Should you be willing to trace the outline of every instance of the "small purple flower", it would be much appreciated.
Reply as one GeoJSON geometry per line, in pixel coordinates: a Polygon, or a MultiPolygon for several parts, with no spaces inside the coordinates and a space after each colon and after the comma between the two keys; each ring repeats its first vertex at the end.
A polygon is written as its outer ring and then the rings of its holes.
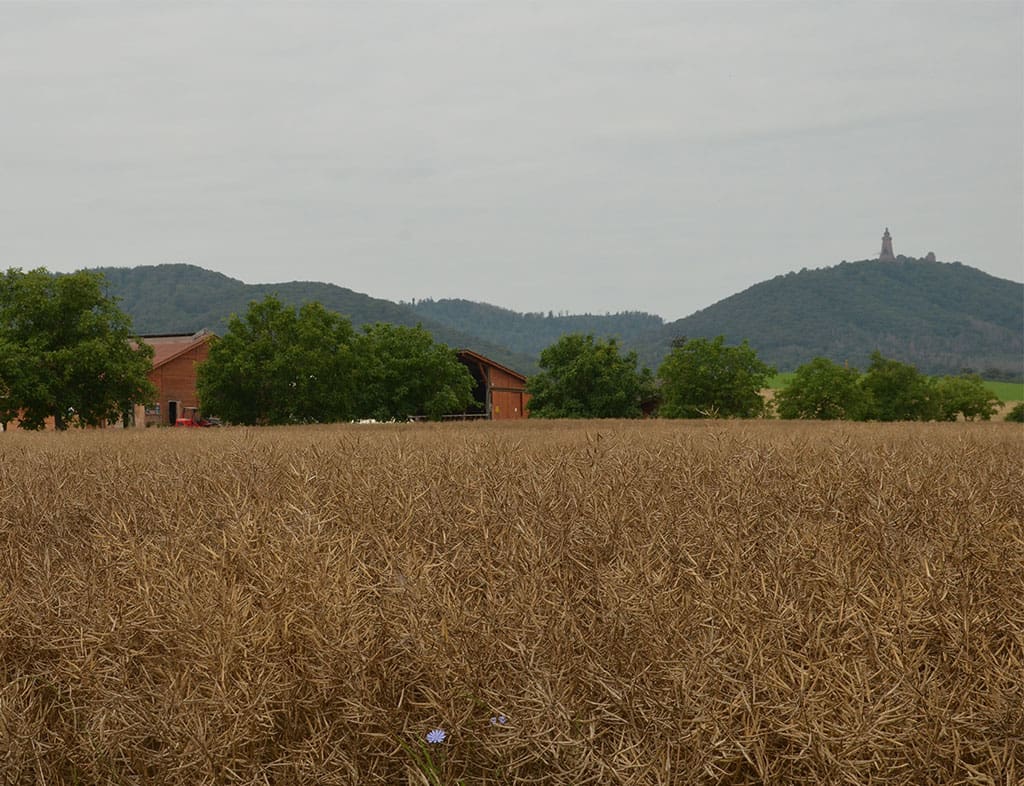
{"type": "Polygon", "coordinates": [[[447,734],[443,729],[437,728],[439,729],[434,729],[427,733],[426,737],[426,741],[431,744],[438,744],[443,743],[447,736],[447,734]]]}
{"type": "Polygon", "coordinates": [[[491,725],[505,725],[507,722],[507,718],[504,714],[496,716],[492,716],[490,720],[491,725]]]}

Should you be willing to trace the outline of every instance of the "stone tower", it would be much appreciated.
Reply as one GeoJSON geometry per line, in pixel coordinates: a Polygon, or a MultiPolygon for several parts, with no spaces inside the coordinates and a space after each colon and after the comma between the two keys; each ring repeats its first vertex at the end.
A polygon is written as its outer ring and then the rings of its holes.
{"type": "Polygon", "coordinates": [[[882,240],[882,245],[879,257],[879,261],[895,261],[895,257],[892,246],[892,239],[890,235],[888,227],[886,227],[882,240]]]}

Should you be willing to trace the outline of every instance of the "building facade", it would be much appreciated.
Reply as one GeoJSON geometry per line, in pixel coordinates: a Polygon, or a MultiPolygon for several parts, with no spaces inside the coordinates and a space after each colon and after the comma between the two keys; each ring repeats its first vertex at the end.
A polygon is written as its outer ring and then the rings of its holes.
{"type": "Polygon", "coordinates": [[[140,336],[140,340],[154,348],[153,366],[148,377],[158,391],[157,400],[150,406],[138,405],[135,409],[135,424],[140,427],[162,425],[173,426],[177,419],[191,416],[199,412],[200,404],[196,387],[196,365],[208,359],[210,346],[215,337],[214,333],[204,330],[194,334],[152,335],[140,336]]]}

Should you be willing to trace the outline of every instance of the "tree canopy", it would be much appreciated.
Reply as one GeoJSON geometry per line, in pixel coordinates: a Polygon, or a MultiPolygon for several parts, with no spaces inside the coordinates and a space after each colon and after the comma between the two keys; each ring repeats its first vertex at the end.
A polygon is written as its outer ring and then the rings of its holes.
{"type": "Polygon", "coordinates": [[[382,420],[403,420],[411,416],[425,416],[431,419],[440,419],[442,415],[466,410],[473,402],[474,380],[468,369],[460,363],[454,351],[443,344],[435,343],[430,333],[423,328],[379,323],[365,328],[354,344],[359,361],[357,393],[357,409],[360,417],[382,420]]]}
{"type": "Polygon", "coordinates": [[[652,393],[653,381],[647,368],[638,372],[636,352],[622,354],[615,339],[595,340],[594,335],[569,334],[542,351],[539,363],[542,371],[529,379],[528,390],[532,395],[529,408],[531,416],[545,418],[631,418],[640,416],[642,401],[652,393]]]}
{"type": "Polygon", "coordinates": [[[451,349],[435,342],[425,329],[377,323],[357,335],[348,320],[314,302],[297,308],[284,305],[276,296],[268,295],[261,301],[251,302],[245,316],[232,315],[226,334],[212,345],[208,360],[198,367],[198,388],[204,411],[236,424],[278,424],[343,421],[355,418],[404,419],[413,414],[436,418],[444,414],[465,409],[472,403],[473,378],[451,349]]]}
{"type": "Polygon", "coordinates": [[[820,356],[798,368],[789,384],[777,393],[774,400],[779,416],[784,419],[859,419],[863,416],[865,395],[859,384],[861,374],[857,369],[844,367],[820,356]]]}
{"type": "Polygon", "coordinates": [[[701,338],[676,340],[671,351],[657,371],[662,384],[659,416],[669,418],[737,417],[745,418],[760,416],[764,411],[764,402],[760,393],[776,370],[759,360],[756,353],[745,341],[739,346],[725,346],[723,335],[711,340],[701,338]]]}
{"type": "Polygon", "coordinates": [[[929,379],[913,366],[885,357],[877,350],[871,355],[871,363],[860,384],[866,393],[864,418],[869,420],[890,421],[929,420],[935,413],[934,394],[929,379]]]}
{"type": "Polygon", "coordinates": [[[197,368],[197,388],[205,411],[237,424],[279,424],[344,420],[354,416],[356,362],[352,347],[354,332],[348,321],[317,303],[307,303],[299,309],[284,305],[274,296],[268,295],[261,301],[252,302],[243,318],[233,314],[225,335],[212,344],[208,360],[197,368]]]}
{"type": "Polygon", "coordinates": [[[974,374],[965,374],[957,376],[946,376],[933,381],[936,411],[935,415],[938,420],[955,421],[959,415],[968,420],[980,419],[989,420],[997,412],[1002,403],[999,398],[987,389],[981,377],[974,374]]]}
{"type": "Polygon", "coordinates": [[[56,276],[41,268],[26,272],[14,267],[0,276],[0,423],[19,419],[21,428],[42,429],[50,416],[59,431],[70,425],[97,426],[129,415],[135,403],[149,403],[156,394],[147,377],[154,351],[149,346],[132,341],[131,321],[105,293],[103,276],[88,271],[56,276]]]}

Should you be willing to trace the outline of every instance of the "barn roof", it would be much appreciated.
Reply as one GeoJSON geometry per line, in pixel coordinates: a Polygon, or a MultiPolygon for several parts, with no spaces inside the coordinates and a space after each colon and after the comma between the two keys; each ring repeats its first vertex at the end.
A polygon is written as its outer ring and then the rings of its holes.
{"type": "Polygon", "coordinates": [[[468,349],[461,349],[456,351],[460,359],[469,358],[481,363],[485,364],[503,371],[512,376],[520,380],[525,384],[527,381],[527,377],[519,372],[513,370],[487,357],[468,349]]]}
{"type": "Polygon", "coordinates": [[[205,329],[193,334],[162,334],[140,335],[139,339],[154,348],[154,356],[152,362],[152,368],[157,368],[186,353],[196,346],[212,339],[216,335],[205,329]]]}

